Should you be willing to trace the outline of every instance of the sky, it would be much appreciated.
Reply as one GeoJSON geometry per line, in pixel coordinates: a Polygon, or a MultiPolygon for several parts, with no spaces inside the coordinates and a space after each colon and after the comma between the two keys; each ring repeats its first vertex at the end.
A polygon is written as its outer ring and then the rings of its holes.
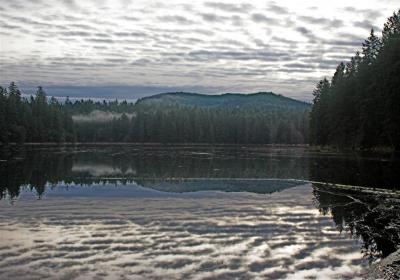
{"type": "Polygon", "coordinates": [[[320,79],[332,75],[338,63],[346,61],[358,50],[372,27],[379,34],[386,19],[400,7],[398,0],[347,0],[295,1],[291,0],[269,1],[189,1],[171,0],[165,1],[91,0],[0,0],[0,85],[5,86],[14,80],[25,93],[33,93],[38,85],[43,86],[49,95],[91,98],[116,98],[134,100],[141,97],[163,92],[184,91],[212,94],[231,92],[247,93],[269,91],[306,101],[312,100],[312,90],[320,79]]]}

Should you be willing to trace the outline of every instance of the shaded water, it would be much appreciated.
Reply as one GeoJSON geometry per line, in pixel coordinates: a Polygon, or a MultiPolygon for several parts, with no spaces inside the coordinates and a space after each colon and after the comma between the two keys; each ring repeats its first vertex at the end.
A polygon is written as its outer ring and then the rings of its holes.
{"type": "Polygon", "coordinates": [[[398,158],[316,152],[304,148],[220,147],[149,147],[127,146],[101,147],[82,146],[54,148],[36,147],[2,151],[0,161],[0,279],[43,279],[47,278],[84,279],[90,278],[109,279],[233,279],[277,279],[328,278],[353,279],[364,275],[370,264],[399,249],[400,201],[394,196],[376,195],[309,182],[324,182],[373,187],[397,188],[399,164],[398,158]]]}

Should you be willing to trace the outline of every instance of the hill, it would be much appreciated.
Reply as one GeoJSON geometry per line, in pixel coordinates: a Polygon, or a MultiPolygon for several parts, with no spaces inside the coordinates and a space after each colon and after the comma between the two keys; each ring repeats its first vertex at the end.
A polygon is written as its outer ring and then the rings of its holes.
{"type": "Polygon", "coordinates": [[[249,94],[227,93],[219,95],[209,95],[193,93],[179,92],[174,92],[172,93],[164,93],[142,98],[137,101],[136,105],[175,105],[191,107],[212,108],[229,108],[252,109],[259,109],[268,110],[272,108],[291,108],[306,109],[310,108],[310,104],[270,92],[261,92],[249,94]]]}
{"type": "Polygon", "coordinates": [[[236,94],[229,93],[220,95],[208,95],[192,93],[177,92],[175,93],[164,93],[140,99],[135,104],[136,117],[133,119],[132,134],[136,138],[135,142],[174,143],[202,143],[269,144],[273,143],[300,144],[308,143],[308,124],[310,108],[310,104],[272,93],[236,94]]]}

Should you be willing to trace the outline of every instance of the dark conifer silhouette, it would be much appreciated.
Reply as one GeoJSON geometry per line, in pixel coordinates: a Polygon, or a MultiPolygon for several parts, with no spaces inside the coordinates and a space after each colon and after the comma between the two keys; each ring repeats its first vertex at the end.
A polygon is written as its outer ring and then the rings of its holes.
{"type": "Polygon", "coordinates": [[[384,26],[381,39],[376,36],[373,30],[362,45],[362,53],[357,53],[346,66],[342,62],[338,67],[330,82],[325,79],[319,82],[314,92],[314,102],[310,119],[310,142],[315,145],[358,148],[390,147],[396,150],[400,150],[400,10],[388,19],[384,26]]]}

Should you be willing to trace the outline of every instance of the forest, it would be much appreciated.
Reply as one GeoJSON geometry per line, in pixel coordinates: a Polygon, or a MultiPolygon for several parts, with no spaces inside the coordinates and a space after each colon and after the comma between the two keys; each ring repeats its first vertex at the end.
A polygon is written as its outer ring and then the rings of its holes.
{"type": "Polygon", "coordinates": [[[75,137],[73,123],[71,115],[65,110],[63,105],[58,102],[54,97],[48,99],[42,87],[38,87],[35,97],[23,98],[20,91],[15,83],[11,82],[8,89],[0,87],[0,143],[7,143],[42,142],[71,142],[75,141],[75,137]]]}
{"type": "Polygon", "coordinates": [[[310,114],[310,143],[315,145],[357,149],[369,149],[379,147],[400,150],[400,10],[390,17],[384,25],[381,37],[376,36],[374,30],[371,30],[370,35],[362,45],[362,51],[356,53],[347,64],[341,63],[337,66],[336,71],[330,80],[325,78],[318,83],[313,93],[314,97],[312,110],[310,114]]]}
{"type": "Polygon", "coordinates": [[[0,128],[2,132],[0,143],[48,142],[119,142],[174,143],[219,143],[242,144],[268,144],[272,143],[295,144],[303,144],[308,142],[308,131],[309,105],[272,94],[260,95],[253,98],[273,99],[284,100],[284,105],[256,107],[251,105],[242,108],[225,106],[219,107],[210,107],[188,106],[176,103],[166,104],[149,104],[145,102],[129,103],[125,101],[97,102],[90,100],[80,100],[60,102],[53,97],[48,99],[42,87],[38,88],[36,95],[29,98],[22,97],[16,83],[12,82],[8,88],[0,88],[0,128]]]}

